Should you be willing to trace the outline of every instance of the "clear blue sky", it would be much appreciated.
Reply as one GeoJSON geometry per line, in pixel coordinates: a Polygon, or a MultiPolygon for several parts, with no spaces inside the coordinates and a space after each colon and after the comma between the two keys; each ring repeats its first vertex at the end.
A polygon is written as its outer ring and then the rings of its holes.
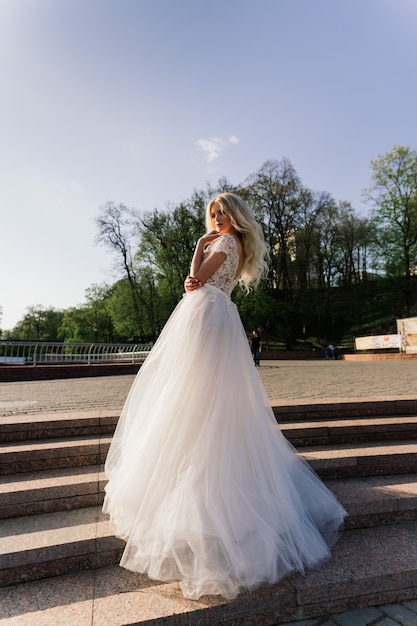
{"type": "Polygon", "coordinates": [[[164,209],[168,203],[176,203],[223,176],[238,185],[269,159],[289,158],[306,186],[332,193],[337,200],[348,200],[361,215],[369,209],[361,203],[361,190],[370,183],[369,160],[399,144],[417,148],[417,2],[413,0],[0,0],[0,182],[1,230],[0,305],[3,309],[2,329],[12,328],[30,305],[64,308],[84,303],[85,289],[95,283],[114,282],[112,254],[94,244],[96,229],[94,219],[101,205],[110,200],[142,210],[164,209]]]}

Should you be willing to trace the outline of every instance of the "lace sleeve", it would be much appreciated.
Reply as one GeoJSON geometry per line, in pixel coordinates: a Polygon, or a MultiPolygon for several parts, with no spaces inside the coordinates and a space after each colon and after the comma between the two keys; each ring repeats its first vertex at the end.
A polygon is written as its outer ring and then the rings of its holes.
{"type": "Polygon", "coordinates": [[[235,275],[238,268],[239,258],[237,247],[233,236],[226,234],[214,240],[210,245],[210,249],[214,252],[224,252],[227,256],[218,268],[206,282],[217,287],[230,296],[232,290],[237,282],[235,275]]]}
{"type": "Polygon", "coordinates": [[[225,234],[214,240],[211,245],[213,252],[224,252],[227,256],[235,249],[235,245],[232,235],[225,234]]]}

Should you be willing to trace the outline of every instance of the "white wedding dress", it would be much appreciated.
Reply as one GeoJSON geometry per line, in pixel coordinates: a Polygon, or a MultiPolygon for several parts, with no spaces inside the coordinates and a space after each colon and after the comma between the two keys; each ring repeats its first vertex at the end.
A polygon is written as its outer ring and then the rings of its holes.
{"type": "Polygon", "coordinates": [[[262,583],[272,583],[294,570],[302,571],[329,558],[331,546],[338,537],[346,512],[333,495],[280,432],[254,364],[245,332],[235,305],[230,299],[238,264],[237,246],[232,235],[222,235],[210,245],[226,253],[226,259],[204,286],[186,294],[175,309],[133,383],[114,435],[105,466],[108,480],[103,510],[109,514],[117,535],[127,541],[120,565],[159,580],[179,580],[184,596],[194,599],[207,594],[220,594],[231,600],[242,590],[253,588],[262,583]]]}

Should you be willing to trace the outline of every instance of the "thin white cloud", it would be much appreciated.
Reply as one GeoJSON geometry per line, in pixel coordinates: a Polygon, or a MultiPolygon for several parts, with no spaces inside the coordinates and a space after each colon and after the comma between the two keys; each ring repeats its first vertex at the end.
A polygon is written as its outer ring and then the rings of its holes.
{"type": "Polygon", "coordinates": [[[217,159],[226,147],[231,144],[239,144],[239,139],[235,136],[231,134],[226,140],[218,137],[214,137],[210,139],[199,139],[197,142],[198,147],[205,153],[208,163],[212,162],[217,159]]]}

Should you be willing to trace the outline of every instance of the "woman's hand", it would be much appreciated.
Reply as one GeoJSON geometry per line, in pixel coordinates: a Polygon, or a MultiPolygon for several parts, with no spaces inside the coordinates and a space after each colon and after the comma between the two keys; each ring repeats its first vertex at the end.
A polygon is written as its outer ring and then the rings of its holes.
{"type": "Polygon", "coordinates": [[[202,286],[202,282],[196,278],[191,276],[187,276],[184,282],[184,287],[186,292],[190,292],[201,287],[202,286]]]}
{"type": "Polygon", "coordinates": [[[216,239],[220,236],[220,233],[215,230],[212,231],[202,236],[199,240],[204,246],[210,243],[216,239]]]}

